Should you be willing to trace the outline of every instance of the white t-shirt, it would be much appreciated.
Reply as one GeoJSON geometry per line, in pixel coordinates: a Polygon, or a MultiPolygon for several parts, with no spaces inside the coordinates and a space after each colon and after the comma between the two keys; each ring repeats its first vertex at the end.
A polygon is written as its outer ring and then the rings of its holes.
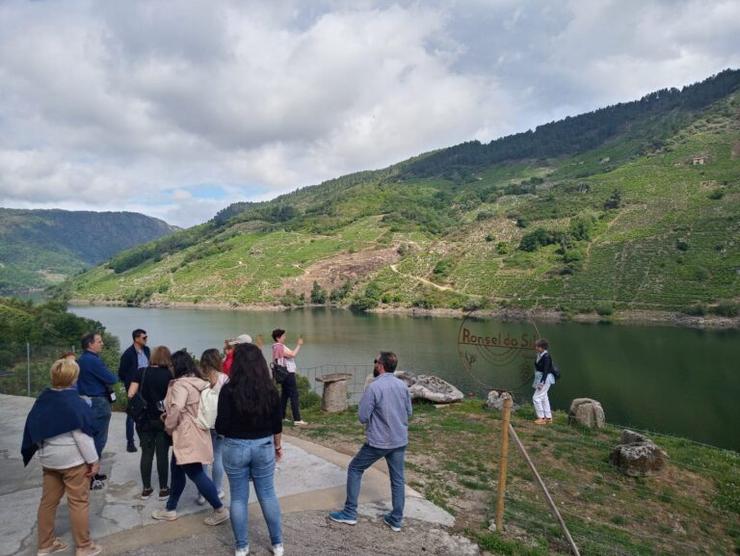
{"type": "Polygon", "coordinates": [[[296,373],[297,367],[296,368],[295,358],[285,355],[285,346],[279,342],[272,345],[272,357],[273,361],[277,360],[279,364],[285,365],[289,373],[296,373]]]}

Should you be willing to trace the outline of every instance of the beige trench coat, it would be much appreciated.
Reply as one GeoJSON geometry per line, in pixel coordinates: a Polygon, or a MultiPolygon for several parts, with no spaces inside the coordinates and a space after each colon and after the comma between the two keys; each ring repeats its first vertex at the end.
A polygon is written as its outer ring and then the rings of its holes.
{"type": "Polygon", "coordinates": [[[183,377],[171,381],[164,401],[166,413],[165,426],[166,431],[173,436],[173,451],[179,464],[197,463],[208,464],[213,463],[213,451],[210,431],[202,429],[197,423],[197,417],[201,391],[210,385],[207,381],[194,377],[183,377]]]}

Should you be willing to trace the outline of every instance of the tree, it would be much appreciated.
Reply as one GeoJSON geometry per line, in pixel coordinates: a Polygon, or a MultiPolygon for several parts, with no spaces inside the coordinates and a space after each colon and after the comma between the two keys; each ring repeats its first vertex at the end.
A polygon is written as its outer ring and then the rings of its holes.
{"type": "Polygon", "coordinates": [[[604,210],[616,209],[621,206],[621,195],[620,191],[615,189],[610,196],[604,203],[604,210]]]}
{"type": "Polygon", "coordinates": [[[317,281],[313,281],[313,286],[311,292],[311,303],[316,304],[322,305],[326,303],[327,297],[327,292],[320,285],[317,281]]]}

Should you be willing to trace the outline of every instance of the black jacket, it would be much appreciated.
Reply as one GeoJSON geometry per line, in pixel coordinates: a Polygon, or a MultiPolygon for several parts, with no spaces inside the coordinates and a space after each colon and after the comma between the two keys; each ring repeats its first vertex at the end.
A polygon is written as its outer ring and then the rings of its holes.
{"type": "MultiPolygon", "coordinates": [[[[119,364],[118,375],[121,381],[128,387],[138,369],[138,358],[136,350],[133,344],[122,353],[119,364]]],[[[148,346],[143,346],[143,350],[148,360],[150,359],[150,350],[148,346]]]]}
{"type": "Polygon", "coordinates": [[[548,351],[542,355],[539,361],[535,360],[535,369],[542,373],[541,383],[545,383],[548,374],[554,374],[552,359],[548,351]]]}

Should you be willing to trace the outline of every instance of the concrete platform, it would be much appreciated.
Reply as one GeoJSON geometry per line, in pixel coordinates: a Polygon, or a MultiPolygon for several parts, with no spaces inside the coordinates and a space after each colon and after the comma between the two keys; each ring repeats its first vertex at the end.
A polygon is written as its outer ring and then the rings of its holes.
{"type": "MultiPolygon", "coordinates": [[[[147,554],[172,553],[165,545],[194,535],[207,527],[201,523],[207,512],[195,502],[197,494],[194,486],[189,480],[177,511],[183,517],[174,522],[156,522],[150,518],[151,512],[165,504],[154,497],[145,502],[138,497],[141,489],[139,470],[140,452],[128,453],[125,449],[125,414],[113,413],[101,471],[109,476],[105,490],[91,492],[90,528],[93,538],[105,547],[105,554],[132,553],[149,546],[147,554]],[[154,546],[163,545],[163,552],[157,552],[154,546]]],[[[41,470],[36,458],[24,469],[20,449],[25,419],[34,399],[0,394],[0,556],[36,554],[36,513],[41,491],[41,470]]],[[[327,511],[341,508],[345,495],[346,468],[351,458],[330,449],[287,435],[284,439],[285,455],[276,472],[276,488],[283,513],[327,511]]],[[[375,519],[389,508],[390,489],[385,462],[380,462],[365,473],[360,500],[360,514],[375,519]]],[[[407,487],[406,517],[435,526],[449,527],[455,523],[450,514],[426,500],[417,492],[407,487]]],[[[65,500],[59,506],[57,521],[57,534],[72,544],[65,500]]],[[[251,523],[262,521],[256,499],[253,495],[250,504],[250,515],[260,516],[251,523]]],[[[219,544],[224,550],[231,530],[227,524],[219,544]]],[[[224,483],[228,503],[228,479],[224,483]]],[[[153,484],[157,485],[155,465],[153,484]]]]}

